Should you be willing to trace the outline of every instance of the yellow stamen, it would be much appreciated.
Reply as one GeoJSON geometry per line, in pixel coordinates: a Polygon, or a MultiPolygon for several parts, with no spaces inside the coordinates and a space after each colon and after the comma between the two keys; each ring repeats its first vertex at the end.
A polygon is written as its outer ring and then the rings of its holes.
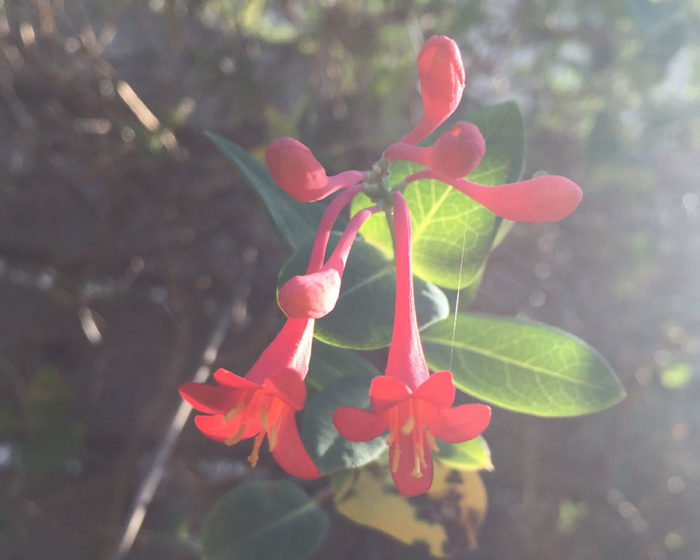
{"type": "Polygon", "coordinates": [[[439,453],[439,448],[436,443],[435,439],[431,432],[426,428],[425,434],[428,442],[428,444],[431,450],[436,453],[439,453]]]}
{"type": "Polygon", "coordinates": [[[268,433],[269,448],[272,452],[276,444],[277,434],[277,433],[279,425],[277,424],[273,424],[270,429],[268,433]]]}
{"type": "Polygon", "coordinates": [[[235,434],[225,440],[225,445],[231,446],[236,444],[241,441],[241,440],[246,428],[246,424],[240,424],[239,428],[235,434]]]}
{"type": "Polygon", "coordinates": [[[260,411],[260,417],[263,430],[263,431],[267,432],[269,428],[269,420],[267,408],[263,406],[260,411]]]}
{"type": "Polygon", "coordinates": [[[420,462],[418,456],[415,457],[415,462],[414,469],[411,473],[413,477],[417,478],[421,478],[422,476],[421,467],[420,462]]]}
{"type": "Polygon", "coordinates": [[[400,449],[398,445],[396,445],[393,449],[393,454],[391,462],[391,469],[392,473],[396,473],[397,472],[399,467],[400,449]]]}
{"type": "Polygon", "coordinates": [[[239,414],[246,404],[241,400],[234,408],[227,412],[224,416],[224,421],[228,421],[232,419],[239,414]]]}
{"type": "Polygon", "coordinates": [[[401,428],[401,432],[405,435],[407,435],[412,431],[415,424],[415,419],[413,415],[411,414],[406,422],[401,428]]]}
{"type": "Polygon", "coordinates": [[[259,457],[259,451],[263,440],[265,436],[265,432],[261,432],[255,436],[254,442],[253,449],[247,460],[252,467],[256,467],[259,457]]]}

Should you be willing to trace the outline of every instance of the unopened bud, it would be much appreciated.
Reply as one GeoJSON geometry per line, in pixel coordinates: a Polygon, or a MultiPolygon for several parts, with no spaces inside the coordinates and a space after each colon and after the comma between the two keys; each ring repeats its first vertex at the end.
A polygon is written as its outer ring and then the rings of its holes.
{"type": "Polygon", "coordinates": [[[432,147],[428,165],[437,175],[447,179],[462,178],[475,169],[485,154],[486,148],[485,141],[477,126],[468,122],[459,122],[447,132],[441,135],[432,147]]]}
{"type": "Polygon", "coordinates": [[[313,273],[304,275],[294,276],[283,285],[278,294],[279,305],[283,312],[290,318],[312,318],[317,319],[323,317],[332,311],[336,304],[340,293],[341,279],[339,271],[334,268],[325,268],[313,273]]]}
{"type": "Polygon", "coordinates": [[[325,188],[328,182],[328,178],[325,170],[315,157],[309,148],[294,138],[284,137],[273,141],[266,150],[266,161],[270,172],[274,180],[289,194],[298,200],[305,202],[319,200],[326,195],[325,188]]]}

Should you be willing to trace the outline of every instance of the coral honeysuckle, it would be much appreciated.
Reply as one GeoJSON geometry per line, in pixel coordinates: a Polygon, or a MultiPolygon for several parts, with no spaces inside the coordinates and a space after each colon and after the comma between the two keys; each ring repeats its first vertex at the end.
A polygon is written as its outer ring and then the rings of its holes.
{"type": "Polygon", "coordinates": [[[249,461],[254,467],[258,462],[260,445],[267,434],[271,453],[280,466],[290,473],[301,478],[315,478],[321,475],[304,448],[296,424],[294,414],[303,408],[306,397],[304,379],[308,372],[315,320],[332,311],[338,297],[343,271],[353,242],[361,225],[378,207],[364,209],[351,219],[337,246],[324,266],[323,261],[332,227],[343,209],[360,190],[361,186],[354,186],[339,194],[324,212],[313,244],[306,275],[292,278],[279,291],[280,304],[289,317],[277,336],[259,358],[244,378],[221,368],[213,374],[217,385],[186,383],[180,386],[180,395],[197,410],[209,414],[197,416],[195,420],[198,427],[206,436],[230,445],[251,437],[255,438],[249,461]]]}
{"type": "Polygon", "coordinates": [[[354,185],[366,178],[367,174],[361,171],[349,170],[334,176],[328,177],[325,170],[315,157],[309,148],[294,138],[284,137],[275,140],[268,147],[266,151],[266,162],[273,179],[290,195],[303,202],[313,202],[324,198],[340,189],[354,185]]]}
{"type": "Polygon", "coordinates": [[[283,285],[278,294],[278,304],[288,317],[307,317],[320,318],[328,314],[336,305],[341,289],[342,277],[351,247],[362,224],[380,208],[376,207],[362,209],[352,217],[333,252],[326,263],[320,270],[302,275],[294,276],[283,285]]]}
{"type": "Polygon", "coordinates": [[[350,407],[341,407],[334,413],[334,424],[342,436],[353,441],[368,441],[388,430],[389,459],[393,478],[400,493],[409,497],[427,491],[432,483],[433,461],[431,452],[438,450],[434,437],[453,443],[467,441],[482,433],[490,421],[490,407],[480,404],[468,404],[451,408],[455,395],[455,389],[450,371],[440,371],[430,375],[419,337],[415,308],[411,259],[411,227],[408,207],[401,193],[394,193],[394,223],[396,238],[396,268],[397,280],[393,334],[385,374],[374,379],[370,389],[371,411],[350,407]]]}
{"type": "Polygon", "coordinates": [[[478,128],[470,122],[460,122],[439,137],[432,147],[418,147],[400,142],[390,145],[384,153],[389,160],[399,159],[410,160],[430,167],[404,178],[404,185],[422,179],[435,179],[448,183],[501,217],[512,221],[535,222],[558,221],[572,213],[581,201],[582,192],[579,186],[567,178],[553,175],[545,175],[522,181],[493,186],[482,185],[468,181],[462,178],[478,166],[485,153],[485,142],[478,128]]]}
{"type": "Polygon", "coordinates": [[[417,62],[424,112],[423,117],[415,129],[401,139],[403,143],[416,144],[436,129],[455,111],[461,100],[465,84],[465,72],[459,47],[453,40],[445,36],[433,36],[425,42],[418,55],[417,62]]]}
{"type": "Polygon", "coordinates": [[[245,439],[254,438],[253,450],[248,459],[253,467],[257,464],[262,441],[267,435],[271,453],[280,466],[289,473],[301,478],[312,479],[321,475],[303,446],[296,424],[295,412],[303,408],[306,396],[306,390],[304,382],[310,359],[314,325],[314,319],[288,319],[276,337],[255,363],[244,378],[223,369],[216,370],[214,377],[217,385],[194,383],[183,383],[179,389],[181,396],[197,410],[206,414],[195,417],[195,423],[205,436],[231,446],[245,439]]]}

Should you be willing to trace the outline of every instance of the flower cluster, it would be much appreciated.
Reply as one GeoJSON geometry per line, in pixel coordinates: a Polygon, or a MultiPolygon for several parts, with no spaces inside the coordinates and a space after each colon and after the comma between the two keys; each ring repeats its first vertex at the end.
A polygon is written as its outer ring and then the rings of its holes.
{"type": "Polygon", "coordinates": [[[301,442],[294,415],[304,407],[306,392],[304,381],[309,365],[315,321],[333,311],[339,296],[346,262],[361,225],[372,213],[383,210],[393,217],[396,263],[396,292],[393,332],[384,375],[374,378],[370,388],[371,410],[340,406],[332,417],[339,434],[352,441],[369,441],[388,431],[389,463],[398,492],[410,497],[427,491],[432,484],[433,452],[439,451],[436,439],[452,443],[466,442],[482,433],[490,421],[490,407],[479,403],[453,407],[455,388],[450,371],[430,372],[423,353],[416,316],[411,257],[411,219],[409,207],[399,189],[378,189],[378,184],[384,186],[392,160],[410,160],[426,167],[404,179],[399,188],[419,179],[430,178],[447,183],[505,219],[520,221],[556,221],[573,212],[582,197],[580,187],[561,176],[542,176],[523,181],[495,186],[480,185],[463,179],[481,162],[487,147],[479,129],[470,122],[458,122],[427,148],[416,145],[439,127],[458,107],[465,84],[465,72],[457,43],[444,36],[431,37],[423,46],[417,60],[424,115],[416,127],[399,141],[390,145],[370,172],[351,170],[329,177],[310,149],[294,138],[278,138],[267,148],[266,161],[271,175],[281,188],[299,201],[313,202],[339,192],[328,206],[319,225],[306,272],[287,281],[279,290],[278,302],[288,320],[244,378],[222,369],[213,374],[216,385],[188,383],[180,387],[181,396],[204,415],[196,416],[195,423],[206,436],[229,445],[254,437],[253,450],[248,460],[255,466],[261,445],[266,435],[271,453],[280,466],[295,477],[314,478],[320,474],[301,442]],[[359,192],[367,192],[378,204],[355,213],[330,256],[325,258],[330,232],[342,211],[359,192]]]}

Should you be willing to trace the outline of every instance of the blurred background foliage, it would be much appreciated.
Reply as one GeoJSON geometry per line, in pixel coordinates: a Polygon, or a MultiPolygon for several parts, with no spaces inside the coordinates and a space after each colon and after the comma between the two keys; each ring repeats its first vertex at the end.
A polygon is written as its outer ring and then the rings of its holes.
{"type": "MultiPolygon", "coordinates": [[[[259,154],[276,136],[293,135],[311,147],[330,172],[369,166],[388,143],[406,133],[421,115],[414,60],[421,43],[432,34],[448,34],[461,45],[469,77],[460,114],[515,98],[525,118],[528,142],[527,177],[540,170],[570,176],[584,188],[584,202],[574,215],[558,225],[517,225],[492,256],[474,306],[478,310],[545,321],[583,337],[611,361],[627,388],[628,399],[610,411],[579,419],[547,420],[497,412],[487,433],[496,470],[484,477],[491,501],[476,551],[458,553],[457,558],[696,559],[700,545],[700,266],[700,166],[700,2],[696,0],[415,0],[150,0],[0,0],[0,555],[4,558],[109,558],[132,497],[177,403],[176,385],[190,377],[217,316],[233,301],[234,319],[217,364],[243,372],[272,336],[282,318],[273,300],[276,275],[285,255],[256,198],[202,134],[210,129],[259,154]]],[[[280,476],[270,461],[251,474],[244,465],[245,449],[227,449],[204,440],[188,426],[131,557],[195,558],[202,515],[219,494],[241,480],[280,476]]],[[[319,558],[425,558],[427,549],[410,548],[337,517],[319,558]]]]}

